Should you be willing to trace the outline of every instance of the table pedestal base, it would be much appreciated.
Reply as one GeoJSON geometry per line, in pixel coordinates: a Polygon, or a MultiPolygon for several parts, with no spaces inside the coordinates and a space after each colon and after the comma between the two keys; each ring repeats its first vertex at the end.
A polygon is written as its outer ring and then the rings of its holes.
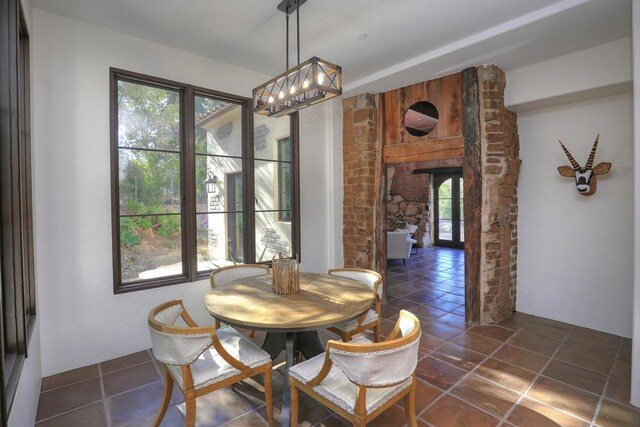
{"type": "Polygon", "coordinates": [[[306,332],[288,332],[284,333],[272,332],[268,332],[262,345],[262,349],[269,353],[272,359],[277,358],[284,348],[286,356],[285,376],[281,417],[281,427],[290,427],[290,407],[291,403],[290,386],[288,380],[289,369],[294,363],[294,353],[298,351],[302,353],[306,360],[324,352],[316,331],[308,331],[306,332]]]}
{"type": "Polygon", "coordinates": [[[286,339],[290,333],[292,336],[292,350],[296,352],[301,352],[306,360],[324,352],[324,349],[321,344],[318,335],[317,331],[307,331],[305,332],[286,333],[284,332],[267,332],[265,340],[262,346],[263,350],[270,354],[272,360],[276,358],[286,346],[286,339]]]}

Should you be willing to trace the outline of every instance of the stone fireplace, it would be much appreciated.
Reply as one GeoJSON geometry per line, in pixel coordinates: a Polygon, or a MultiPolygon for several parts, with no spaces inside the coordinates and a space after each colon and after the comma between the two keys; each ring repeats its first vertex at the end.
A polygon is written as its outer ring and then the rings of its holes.
{"type": "Polygon", "coordinates": [[[399,172],[456,166],[463,167],[464,185],[466,316],[467,322],[485,324],[499,322],[515,310],[517,251],[517,182],[520,165],[516,115],[504,107],[505,76],[503,71],[491,64],[466,69],[459,73],[380,94],[364,94],[343,100],[344,220],[343,241],[345,266],[373,269],[383,274],[386,269],[386,231],[394,220],[405,217],[408,221],[430,221],[429,200],[410,208],[415,200],[397,199],[392,193],[393,182],[387,180],[399,172]],[[437,124],[430,134],[423,136],[407,132],[404,126],[404,116],[410,105],[420,101],[427,101],[434,105],[439,114],[437,124]]]}

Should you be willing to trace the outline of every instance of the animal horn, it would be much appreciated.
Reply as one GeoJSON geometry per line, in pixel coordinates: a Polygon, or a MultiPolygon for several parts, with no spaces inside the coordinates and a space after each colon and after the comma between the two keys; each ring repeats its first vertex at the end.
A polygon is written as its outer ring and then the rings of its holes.
{"type": "Polygon", "coordinates": [[[560,139],[559,141],[560,145],[561,145],[563,150],[571,163],[572,166],[574,170],[578,170],[580,167],[576,160],[574,158],[569,151],[564,145],[560,139]]]}
{"type": "Polygon", "coordinates": [[[595,140],[591,151],[587,162],[585,166],[586,169],[592,169],[595,156],[599,139],[599,135],[598,133],[595,140]]]}

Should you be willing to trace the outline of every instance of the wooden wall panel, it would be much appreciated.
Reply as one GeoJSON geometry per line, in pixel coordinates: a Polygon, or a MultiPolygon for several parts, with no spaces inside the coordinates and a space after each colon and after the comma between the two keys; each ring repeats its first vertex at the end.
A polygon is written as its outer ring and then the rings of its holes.
{"type": "Polygon", "coordinates": [[[462,100],[461,77],[459,73],[433,80],[416,84],[384,93],[381,98],[383,104],[384,118],[383,131],[384,157],[385,163],[397,163],[407,161],[439,160],[464,157],[462,137],[462,100]],[[410,106],[419,101],[429,101],[437,108],[439,115],[438,123],[432,132],[425,136],[415,136],[408,133],[404,126],[404,115],[410,106]]]}
{"type": "Polygon", "coordinates": [[[450,138],[444,138],[434,139],[424,142],[419,142],[390,145],[384,147],[384,151],[385,163],[396,163],[435,160],[451,159],[464,157],[464,144],[462,136],[457,136],[450,138]]]}
{"type": "Polygon", "coordinates": [[[480,138],[479,87],[476,67],[462,70],[465,103],[464,112],[464,134],[465,154],[463,171],[464,177],[464,214],[465,222],[464,226],[465,240],[465,310],[467,323],[476,324],[480,322],[481,299],[480,292],[481,254],[482,250],[481,241],[482,187],[482,162],[480,138]]]}

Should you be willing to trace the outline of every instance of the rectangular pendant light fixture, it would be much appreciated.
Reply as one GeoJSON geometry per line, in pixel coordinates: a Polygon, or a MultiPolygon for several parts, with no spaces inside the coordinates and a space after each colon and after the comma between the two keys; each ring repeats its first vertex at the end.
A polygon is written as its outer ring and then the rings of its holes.
{"type": "MultiPolygon", "coordinates": [[[[254,112],[273,117],[278,117],[289,114],[309,106],[342,94],[342,67],[314,56],[306,61],[291,68],[281,74],[253,89],[254,112]]],[[[307,0],[283,0],[277,8],[287,14],[287,69],[288,67],[288,15],[294,11],[299,11],[299,6],[307,0]]],[[[298,19],[298,63],[299,61],[299,17],[298,19]]]]}

